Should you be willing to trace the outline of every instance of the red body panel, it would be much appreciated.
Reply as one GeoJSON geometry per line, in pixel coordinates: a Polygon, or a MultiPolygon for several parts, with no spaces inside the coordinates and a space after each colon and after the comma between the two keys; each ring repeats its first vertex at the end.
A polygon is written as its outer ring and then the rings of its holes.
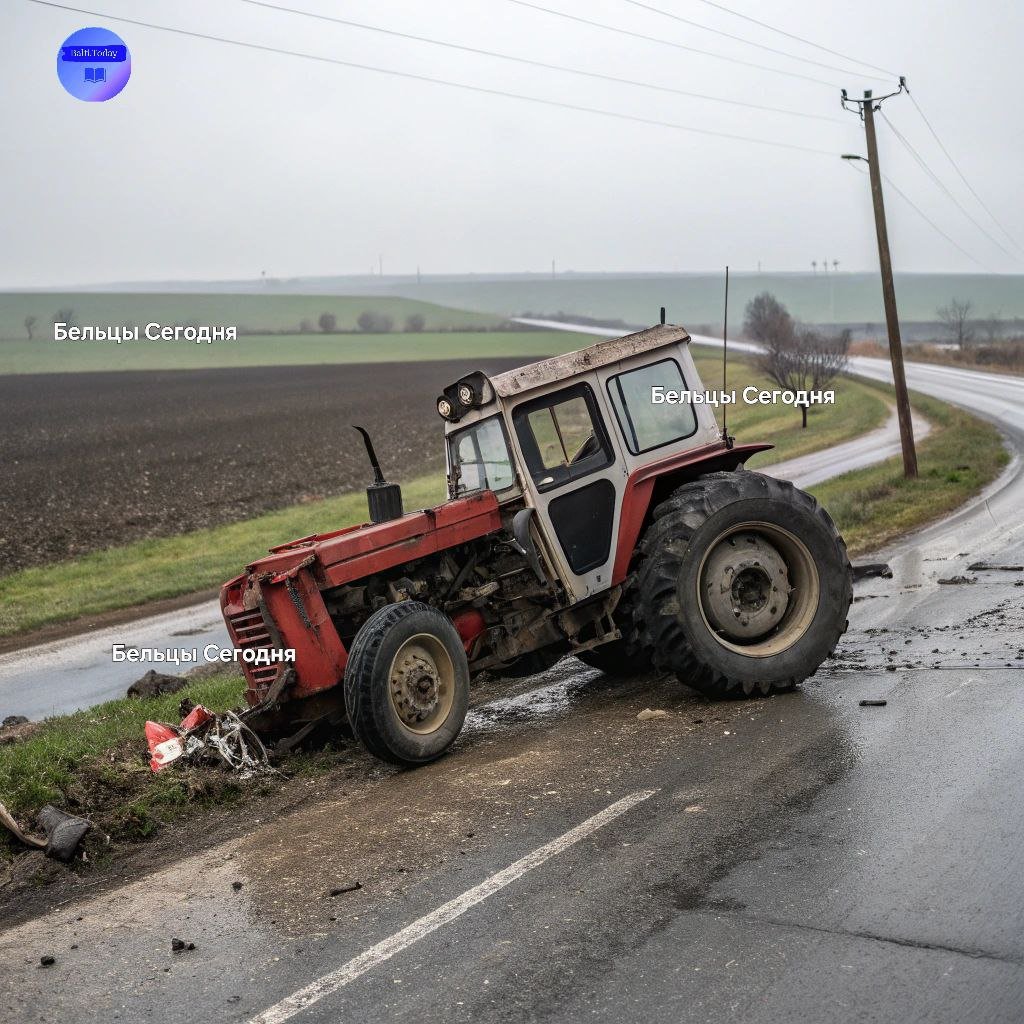
{"type": "MultiPolygon", "coordinates": [[[[272,549],[271,554],[248,565],[246,573],[223,585],[220,606],[236,649],[296,649],[294,696],[304,697],[335,685],[342,679],[348,655],[327,611],[320,590],[362,578],[494,532],[502,527],[497,498],[489,490],[379,524],[366,524],[322,535],[315,535],[272,549]]],[[[246,664],[247,699],[251,705],[263,700],[277,676],[279,665],[261,666],[246,664]]],[[[467,646],[483,626],[468,620],[458,627],[467,646]]]]}
{"type": "Polygon", "coordinates": [[[736,445],[729,449],[723,441],[666,457],[639,468],[630,475],[625,485],[612,579],[613,586],[622,582],[626,577],[631,559],[649,510],[653,490],[658,479],[684,468],[699,466],[702,473],[717,468],[730,468],[744,462],[755,453],[773,448],[772,444],[756,444],[736,445]]]}

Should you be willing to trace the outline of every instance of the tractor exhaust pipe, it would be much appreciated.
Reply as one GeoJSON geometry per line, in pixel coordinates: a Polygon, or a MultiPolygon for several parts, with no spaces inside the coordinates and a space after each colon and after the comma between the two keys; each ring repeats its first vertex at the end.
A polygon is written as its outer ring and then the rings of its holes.
{"type": "Polygon", "coordinates": [[[375,524],[401,518],[404,514],[400,485],[386,482],[367,430],[359,426],[353,426],[362,436],[368,457],[375,476],[374,482],[366,489],[370,521],[375,524]]]}

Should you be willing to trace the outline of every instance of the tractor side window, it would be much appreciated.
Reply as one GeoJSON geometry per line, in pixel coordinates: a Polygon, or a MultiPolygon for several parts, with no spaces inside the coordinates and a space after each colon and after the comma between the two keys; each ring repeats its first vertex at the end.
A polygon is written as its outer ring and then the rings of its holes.
{"type": "Polygon", "coordinates": [[[501,491],[515,484],[515,475],[512,466],[504,430],[498,417],[491,417],[455,434],[451,443],[451,459],[453,468],[458,473],[458,495],[483,490],[501,491]]]}
{"type": "Polygon", "coordinates": [[[652,399],[652,387],[657,386],[676,391],[687,390],[678,362],[672,359],[666,359],[610,378],[607,385],[611,402],[629,451],[635,456],[693,435],[697,428],[696,416],[692,405],[675,403],[653,404],[652,399]]]}
{"type": "Polygon", "coordinates": [[[587,385],[581,384],[517,407],[513,417],[518,435],[530,473],[541,491],[578,478],[607,465],[612,461],[610,446],[603,428],[593,392],[587,385]]]}

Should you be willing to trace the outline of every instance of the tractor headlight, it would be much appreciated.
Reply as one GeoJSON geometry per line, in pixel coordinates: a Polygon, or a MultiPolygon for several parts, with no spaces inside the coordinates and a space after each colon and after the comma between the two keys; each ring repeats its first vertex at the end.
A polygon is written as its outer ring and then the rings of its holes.
{"type": "Polygon", "coordinates": [[[458,385],[457,392],[458,401],[467,408],[471,408],[477,404],[478,400],[476,392],[469,382],[463,382],[458,385]]]}
{"type": "Polygon", "coordinates": [[[451,402],[447,397],[442,396],[438,398],[436,405],[437,410],[441,417],[448,420],[453,418],[454,410],[451,402]]]}

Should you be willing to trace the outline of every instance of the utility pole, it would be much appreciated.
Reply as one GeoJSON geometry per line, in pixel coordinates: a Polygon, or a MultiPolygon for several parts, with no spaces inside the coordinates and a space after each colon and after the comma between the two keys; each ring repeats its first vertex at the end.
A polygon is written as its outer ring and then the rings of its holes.
{"type": "MultiPolygon", "coordinates": [[[[886,222],[874,116],[884,100],[901,93],[906,90],[905,81],[901,76],[899,90],[882,97],[874,98],[871,90],[865,91],[863,100],[849,100],[844,89],[841,96],[844,109],[851,109],[846,103],[856,104],[865,126],[868,163],[877,239],[884,305],[900,432],[905,478],[916,478],[918,470],[910,405],[905,376],[904,362],[886,222]]],[[[861,157],[844,155],[843,159],[865,159],[861,157]]]]}

